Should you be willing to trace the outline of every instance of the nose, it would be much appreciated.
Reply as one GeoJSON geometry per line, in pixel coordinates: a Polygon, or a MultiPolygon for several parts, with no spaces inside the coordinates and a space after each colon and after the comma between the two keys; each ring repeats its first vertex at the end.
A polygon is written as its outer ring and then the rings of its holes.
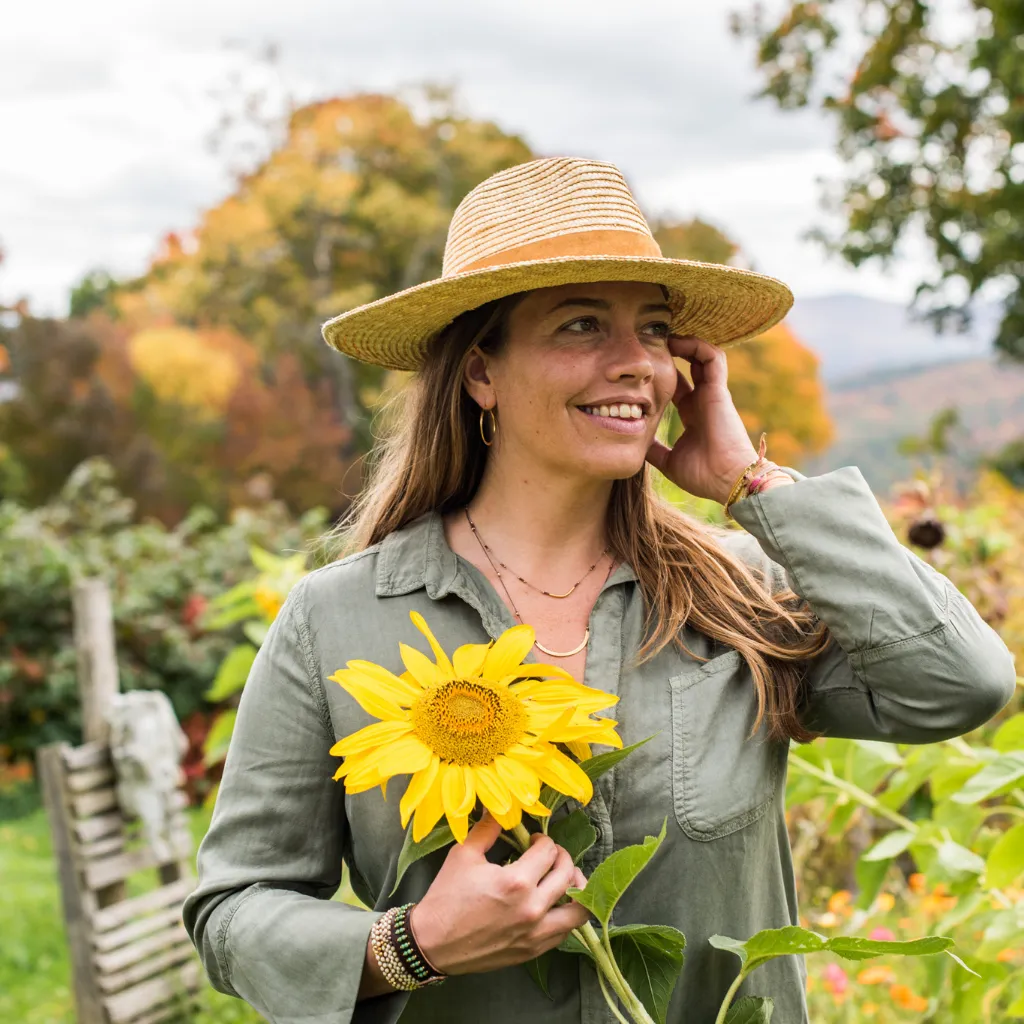
{"type": "Polygon", "coordinates": [[[654,376],[654,365],[649,350],[640,340],[635,330],[631,328],[617,333],[610,348],[609,360],[606,366],[606,376],[609,381],[628,379],[646,382],[654,376]]]}

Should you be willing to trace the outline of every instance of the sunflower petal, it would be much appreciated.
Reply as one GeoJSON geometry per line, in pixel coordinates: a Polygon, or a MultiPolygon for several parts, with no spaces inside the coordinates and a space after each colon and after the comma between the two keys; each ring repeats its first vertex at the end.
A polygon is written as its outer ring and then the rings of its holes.
{"type": "Polygon", "coordinates": [[[513,829],[521,823],[522,815],[522,809],[519,805],[515,805],[507,812],[503,813],[491,812],[494,817],[505,830],[509,830],[513,829]]]}
{"type": "Polygon", "coordinates": [[[468,808],[464,808],[466,789],[465,775],[462,765],[446,763],[441,766],[440,775],[440,781],[442,800],[446,815],[450,818],[454,815],[460,815],[468,813],[468,808]]]}
{"type": "Polygon", "coordinates": [[[393,721],[408,720],[408,711],[400,707],[398,703],[381,694],[376,687],[376,683],[353,672],[343,676],[344,670],[339,670],[331,678],[352,696],[367,713],[379,719],[393,721]]]}
{"type": "Polygon", "coordinates": [[[545,744],[546,757],[530,764],[543,781],[560,793],[573,798],[583,804],[589,803],[593,795],[592,781],[578,765],[549,744],[545,744]]]}
{"type": "Polygon", "coordinates": [[[452,677],[443,673],[436,664],[420,651],[404,643],[399,644],[402,659],[408,670],[418,681],[424,687],[433,687],[448,680],[452,677]]]}
{"type": "Polygon", "coordinates": [[[435,783],[428,790],[416,808],[413,820],[413,838],[415,842],[421,841],[434,827],[442,816],[443,808],[440,787],[435,783]]]}
{"type": "Polygon", "coordinates": [[[499,755],[495,760],[495,770],[508,787],[514,798],[525,806],[535,803],[538,799],[540,790],[540,780],[535,771],[522,762],[506,755],[499,755]]]}
{"type": "Polygon", "coordinates": [[[473,765],[472,769],[475,785],[475,790],[483,805],[495,815],[508,813],[513,804],[513,799],[508,787],[497,775],[496,771],[489,765],[473,765]]]}
{"type": "Polygon", "coordinates": [[[417,629],[425,636],[435,656],[437,667],[442,673],[447,673],[447,679],[455,678],[453,667],[446,653],[434,636],[422,615],[414,610],[410,610],[410,617],[417,629]]]}
{"type": "Polygon", "coordinates": [[[484,662],[491,644],[466,644],[457,648],[453,655],[453,665],[455,676],[463,679],[481,675],[484,662]]]}
{"type": "Polygon", "coordinates": [[[488,651],[485,660],[482,674],[484,678],[497,682],[519,669],[522,662],[534,645],[536,637],[533,627],[525,624],[520,624],[505,630],[488,651]]]}
{"type": "Polygon", "coordinates": [[[537,818],[551,816],[551,809],[542,803],[538,802],[528,806],[524,806],[523,811],[537,818]]]}
{"type": "Polygon", "coordinates": [[[589,743],[581,740],[568,740],[566,745],[570,752],[581,761],[588,760],[592,755],[592,751],[589,743]]]}
{"type": "Polygon", "coordinates": [[[447,819],[450,828],[456,840],[460,844],[464,842],[468,834],[468,815],[454,815],[448,812],[447,819]]]}
{"type": "Polygon", "coordinates": [[[410,817],[437,778],[439,770],[439,761],[438,757],[432,757],[429,763],[423,768],[413,774],[410,779],[400,803],[400,814],[402,827],[406,829],[410,817]]]}
{"type": "Polygon", "coordinates": [[[376,746],[386,744],[412,730],[412,723],[405,721],[384,721],[371,724],[337,741],[330,749],[329,754],[337,756],[348,756],[368,750],[376,746]]]}
{"type": "Polygon", "coordinates": [[[394,701],[401,704],[409,704],[422,695],[422,686],[406,673],[398,675],[375,663],[361,659],[347,661],[347,670],[360,673],[373,681],[383,693],[387,694],[394,701]]]}
{"type": "Polygon", "coordinates": [[[576,678],[566,670],[552,664],[525,662],[511,670],[507,673],[517,679],[552,678],[573,682],[577,682],[576,678]]]}

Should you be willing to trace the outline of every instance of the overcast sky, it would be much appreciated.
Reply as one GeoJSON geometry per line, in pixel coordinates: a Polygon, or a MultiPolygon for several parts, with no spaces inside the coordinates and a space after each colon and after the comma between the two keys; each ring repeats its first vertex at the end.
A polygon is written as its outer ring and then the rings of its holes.
{"type": "Polygon", "coordinates": [[[205,150],[204,139],[219,111],[208,90],[224,84],[230,69],[269,41],[281,46],[280,74],[290,92],[302,101],[359,90],[392,90],[424,79],[455,85],[466,111],[520,133],[541,155],[586,155],[622,166],[648,213],[700,214],[740,242],[754,268],[787,280],[799,297],[844,291],[907,300],[923,269],[920,253],[892,270],[851,271],[799,236],[822,219],[816,177],[837,174],[831,126],[815,114],[782,114],[768,101],[755,101],[751,47],[728,34],[727,11],[749,0],[703,3],[693,0],[523,0],[501,4],[478,0],[396,1],[359,4],[341,0],[176,0],[172,3],[149,0],[31,0],[5,9],[0,44],[0,237],[8,258],[0,270],[0,300],[28,295],[36,313],[65,313],[69,287],[93,266],[121,275],[140,273],[164,232],[191,228],[200,210],[220,200],[230,185],[221,160],[205,150]]]}

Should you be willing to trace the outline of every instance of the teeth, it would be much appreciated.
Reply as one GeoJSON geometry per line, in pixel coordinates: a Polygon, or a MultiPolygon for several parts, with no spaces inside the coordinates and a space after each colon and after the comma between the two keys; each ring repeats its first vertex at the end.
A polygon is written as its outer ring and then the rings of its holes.
{"type": "Polygon", "coordinates": [[[603,406],[580,407],[582,411],[592,415],[605,417],[618,418],[641,419],[644,414],[641,406],[621,403],[612,406],[602,405],[603,406]]]}

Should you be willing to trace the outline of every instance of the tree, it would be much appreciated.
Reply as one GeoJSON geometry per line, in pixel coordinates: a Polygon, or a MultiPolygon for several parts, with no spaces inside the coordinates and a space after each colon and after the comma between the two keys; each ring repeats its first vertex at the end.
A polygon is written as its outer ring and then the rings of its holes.
{"type": "MultiPolygon", "coordinates": [[[[728,348],[730,392],[752,439],[756,440],[763,430],[769,433],[771,458],[781,464],[798,465],[804,457],[823,451],[833,439],[833,426],[825,407],[823,387],[818,374],[818,360],[783,321],[753,341],[728,348]]],[[[652,225],[663,254],[669,258],[690,259],[729,264],[740,254],[739,247],[715,226],[696,218],[689,221],[658,220],[652,225]]],[[[669,438],[674,439],[682,428],[675,415],[669,426],[669,438]]]]}
{"type": "Polygon", "coordinates": [[[263,359],[271,362],[284,352],[296,353],[307,376],[331,381],[339,412],[356,431],[362,449],[371,444],[363,392],[377,390],[383,379],[382,371],[331,353],[320,337],[320,324],[332,315],[439,275],[448,222],[460,198],[488,175],[533,156],[525,142],[490,123],[459,115],[446,93],[426,90],[418,99],[426,112],[419,117],[410,105],[393,96],[363,94],[312,103],[291,113],[284,142],[254,171],[242,179],[236,192],[205,214],[196,228],[185,236],[169,235],[147,274],[119,289],[115,300],[124,319],[140,329],[161,317],[190,327],[227,326],[253,343],[263,359]]]}
{"type": "Polygon", "coordinates": [[[1024,359],[1024,5],[1018,0],[965,0],[961,4],[920,0],[787,0],[779,18],[767,18],[761,3],[733,17],[733,31],[757,41],[757,65],[765,81],[760,95],[773,98],[783,109],[817,106],[832,116],[838,128],[838,152],[845,164],[845,177],[828,191],[825,203],[846,221],[838,236],[816,231],[816,236],[855,267],[875,258],[885,263],[896,255],[898,243],[912,230],[922,230],[934,254],[934,269],[916,290],[915,306],[941,329],[964,326],[970,319],[970,302],[986,283],[1005,289],[1004,315],[995,343],[998,350],[1015,359],[1024,359]]]}

